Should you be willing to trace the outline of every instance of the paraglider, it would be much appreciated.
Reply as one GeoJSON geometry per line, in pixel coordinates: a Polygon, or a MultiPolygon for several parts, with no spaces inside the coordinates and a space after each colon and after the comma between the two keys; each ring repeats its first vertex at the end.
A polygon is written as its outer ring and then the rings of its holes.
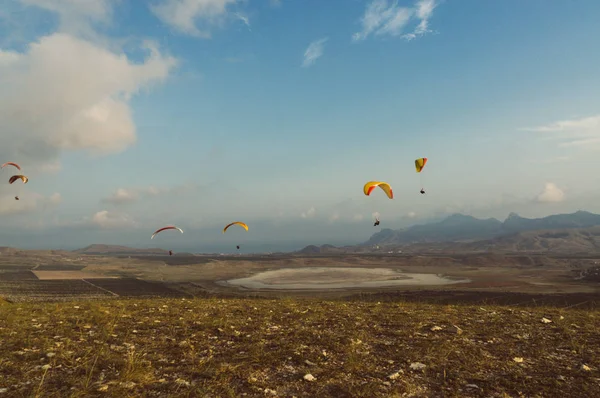
{"type": "MultiPolygon", "coordinates": [[[[393,192],[392,188],[388,183],[380,181],[371,181],[364,184],[363,191],[365,195],[369,196],[374,189],[378,187],[382,189],[385,193],[389,199],[393,199],[393,192]]],[[[377,226],[381,223],[377,216],[374,226],[377,226]]]]}
{"type": "Polygon", "coordinates": [[[169,250],[169,255],[172,256],[173,254],[172,250],[169,250]]]}
{"type": "Polygon", "coordinates": [[[15,196],[15,200],[20,200],[18,196],[15,196]]]}
{"type": "Polygon", "coordinates": [[[13,184],[16,180],[20,179],[22,180],[24,184],[28,182],[28,177],[23,175],[13,175],[9,180],[9,184],[13,184]]]}
{"type": "Polygon", "coordinates": [[[393,199],[393,192],[392,188],[388,183],[379,181],[369,181],[371,182],[367,182],[364,186],[363,191],[365,195],[370,196],[371,192],[377,187],[381,188],[385,193],[389,199],[393,199]]]}
{"type": "MultiPolygon", "coordinates": [[[[248,225],[242,222],[238,221],[234,222],[233,222],[225,226],[222,232],[223,232],[223,235],[227,230],[228,228],[234,225],[238,225],[245,229],[247,231],[249,230],[248,225]]],[[[239,244],[235,247],[239,250],[240,248],[239,244]]]]}
{"type": "Polygon", "coordinates": [[[3,164],[2,165],[0,168],[4,169],[3,168],[9,165],[16,167],[19,171],[21,171],[21,167],[16,163],[12,162],[7,162],[3,164]]]}
{"type": "Polygon", "coordinates": [[[159,233],[165,230],[177,230],[181,232],[183,235],[183,230],[175,226],[167,226],[157,230],[152,234],[151,239],[152,239],[159,233]]]}
{"type": "MultiPolygon", "coordinates": [[[[428,160],[428,158],[419,158],[415,160],[415,166],[416,172],[420,174],[425,166],[428,160]]],[[[421,195],[426,193],[423,187],[420,191],[421,195]]],[[[422,186],[423,186],[422,175],[420,175],[421,185],[422,186]]]]}

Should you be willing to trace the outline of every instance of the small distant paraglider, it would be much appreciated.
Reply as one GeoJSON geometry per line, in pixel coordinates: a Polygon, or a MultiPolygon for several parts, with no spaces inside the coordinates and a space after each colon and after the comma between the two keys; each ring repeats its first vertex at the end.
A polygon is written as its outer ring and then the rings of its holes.
{"type": "Polygon", "coordinates": [[[420,192],[421,194],[425,194],[426,193],[423,187],[423,183],[422,174],[419,173],[421,173],[425,166],[428,160],[428,158],[419,158],[415,160],[415,164],[416,172],[420,174],[421,188],[420,192]]]}
{"type": "MultiPolygon", "coordinates": [[[[363,188],[363,192],[366,196],[370,196],[373,190],[378,187],[381,188],[389,199],[393,199],[394,196],[392,187],[388,183],[380,181],[370,181],[365,184],[363,188]]],[[[381,222],[377,216],[375,221],[374,226],[378,226],[381,222]]]]}
{"type": "MultiPolygon", "coordinates": [[[[238,225],[245,229],[247,231],[249,230],[248,225],[245,223],[240,221],[237,221],[230,223],[225,226],[222,232],[224,234],[230,227],[234,225],[238,225]]],[[[235,247],[239,250],[240,248],[239,244],[235,247]]]]}
{"type": "MultiPolygon", "coordinates": [[[[19,174],[20,175],[14,175],[8,180],[9,184],[12,184],[19,179],[23,180],[23,184],[27,183],[29,179],[27,176],[19,174]]],[[[21,172],[21,168],[17,163],[13,162],[7,162],[3,164],[2,163],[1,169],[3,169],[7,166],[12,166],[16,168],[21,172]]],[[[17,195],[13,198],[18,201],[20,199],[18,195],[17,195]]]]}

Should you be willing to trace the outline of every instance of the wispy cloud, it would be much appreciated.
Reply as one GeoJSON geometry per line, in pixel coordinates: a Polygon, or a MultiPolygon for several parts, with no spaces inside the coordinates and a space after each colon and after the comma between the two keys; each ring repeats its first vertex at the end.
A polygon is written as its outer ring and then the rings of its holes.
{"type": "Polygon", "coordinates": [[[247,16],[238,12],[237,12],[233,14],[235,15],[235,17],[244,23],[247,27],[249,31],[251,31],[251,27],[249,19],[247,16]]]}
{"type": "Polygon", "coordinates": [[[211,28],[223,24],[229,14],[228,7],[239,2],[236,0],[163,0],[162,2],[150,6],[151,11],[165,24],[185,34],[202,38],[211,38],[211,28]]]}
{"type": "Polygon", "coordinates": [[[136,202],[142,199],[175,193],[182,193],[199,187],[194,184],[183,184],[171,187],[157,187],[153,186],[147,187],[125,188],[120,188],[108,197],[101,199],[101,202],[114,205],[122,205],[136,202]]]}
{"type": "Polygon", "coordinates": [[[312,65],[323,55],[324,49],[324,45],[328,38],[321,38],[310,43],[310,44],[304,53],[304,59],[302,65],[304,67],[308,67],[312,65]]]}
{"type": "Polygon", "coordinates": [[[362,30],[353,34],[353,41],[362,41],[372,34],[377,36],[386,35],[394,37],[401,37],[407,40],[412,40],[427,33],[432,32],[429,28],[429,22],[434,10],[438,5],[436,0],[419,0],[414,3],[413,7],[400,7],[397,1],[391,3],[387,0],[372,0],[367,6],[364,14],[361,19],[362,30]],[[405,28],[412,20],[420,21],[411,33],[403,33],[405,28]]]}
{"type": "Polygon", "coordinates": [[[558,121],[542,126],[521,128],[520,131],[525,131],[536,132],[544,134],[554,134],[553,138],[561,141],[558,145],[561,147],[573,147],[600,148],[600,115],[588,117],[558,121]]]}

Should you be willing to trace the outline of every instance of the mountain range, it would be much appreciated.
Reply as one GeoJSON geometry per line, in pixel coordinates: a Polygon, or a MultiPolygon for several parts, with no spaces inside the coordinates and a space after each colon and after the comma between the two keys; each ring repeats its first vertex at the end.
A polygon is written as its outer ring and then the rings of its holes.
{"type": "Polygon", "coordinates": [[[578,211],[574,213],[551,215],[546,217],[533,219],[521,217],[517,213],[512,213],[502,222],[494,218],[480,219],[471,216],[460,214],[454,214],[439,222],[421,225],[417,225],[401,230],[384,229],[374,235],[363,245],[403,245],[439,242],[469,242],[487,240],[504,236],[513,235],[528,231],[551,230],[595,227],[600,225],[600,215],[584,211],[578,211]]]}
{"type": "Polygon", "coordinates": [[[503,222],[493,218],[481,219],[461,214],[454,214],[441,221],[422,225],[416,225],[400,230],[384,229],[372,235],[368,241],[359,245],[340,247],[329,245],[318,246],[310,245],[296,253],[303,254],[324,254],[379,251],[385,252],[400,251],[406,253],[417,252],[421,253],[476,252],[503,252],[574,253],[600,253],[600,215],[584,211],[578,211],[574,213],[551,215],[546,217],[533,219],[521,217],[515,213],[511,213],[503,222]]]}

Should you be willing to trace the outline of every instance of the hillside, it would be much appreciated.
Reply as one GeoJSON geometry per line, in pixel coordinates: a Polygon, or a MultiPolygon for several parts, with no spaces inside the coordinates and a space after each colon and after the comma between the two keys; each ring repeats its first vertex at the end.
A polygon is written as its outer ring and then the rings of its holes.
{"type": "Polygon", "coordinates": [[[98,255],[164,255],[168,255],[168,250],[158,248],[154,248],[140,249],[117,245],[96,244],[92,244],[84,248],[72,251],[79,254],[98,255]]]}
{"type": "MultiPolygon", "coordinates": [[[[363,245],[371,245],[398,246],[422,243],[445,242],[469,242],[487,240],[529,231],[586,228],[600,226],[600,215],[595,214],[584,211],[579,211],[574,213],[554,215],[536,219],[530,219],[521,217],[515,213],[511,213],[503,223],[495,218],[481,219],[460,214],[454,214],[439,222],[422,225],[417,225],[401,230],[384,229],[374,235],[363,245]]],[[[517,240],[521,240],[524,236],[520,236],[517,240]]]]}
{"type": "Polygon", "coordinates": [[[281,397],[471,397],[538,396],[599,397],[600,340],[597,330],[600,313],[597,309],[556,309],[537,305],[523,309],[483,304],[461,305],[414,303],[393,300],[361,301],[231,299],[179,299],[109,300],[68,303],[1,305],[6,326],[0,329],[0,355],[3,359],[0,389],[7,396],[91,396],[114,397],[140,396],[281,397]]]}

